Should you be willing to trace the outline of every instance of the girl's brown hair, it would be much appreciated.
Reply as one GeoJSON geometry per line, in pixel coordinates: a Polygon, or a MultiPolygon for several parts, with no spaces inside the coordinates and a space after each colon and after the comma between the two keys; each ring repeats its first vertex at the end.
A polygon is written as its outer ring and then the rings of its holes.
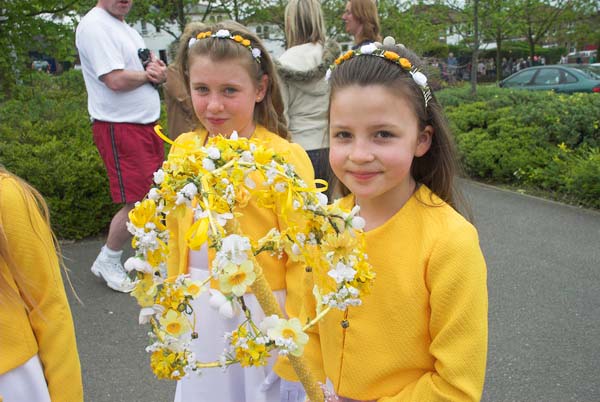
{"type": "MultiPolygon", "coordinates": [[[[423,130],[428,125],[433,126],[434,132],[430,149],[423,156],[414,158],[411,168],[411,175],[417,182],[427,185],[433,192],[459,212],[461,208],[465,207],[462,197],[456,190],[454,181],[459,169],[456,159],[456,153],[452,135],[441,106],[433,94],[426,108],[423,92],[413,79],[411,74],[396,64],[381,57],[365,55],[360,55],[352,58],[342,63],[333,70],[330,80],[331,89],[330,98],[330,105],[339,89],[354,85],[364,87],[374,85],[382,86],[397,96],[401,96],[409,101],[419,121],[419,130],[423,130]]],[[[411,51],[403,47],[392,46],[383,49],[392,51],[407,59],[417,68],[423,69],[422,61],[411,51]]],[[[349,194],[349,190],[338,180],[335,185],[340,193],[344,195],[349,194]]],[[[469,211],[462,211],[469,215],[469,211]]]]}
{"type": "Polygon", "coordinates": [[[281,137],[286,139],[290,138],[283,111],[284,109],[280,86],[274,65],[270,55],[258,37],[244,26],[234,21],[224,21],[216,24],[190,30],[182,35],[176,60],[177,67],[183,75],[188,93],[190,93],[189,65],[192,58],[199,56],[207,56],[217,62],[235,60],[241,61],[251,77],[255,78],[257,86],[265,73],[268,77],[267,91],[264,98],[254,106],[254,121],[281,137]],[[251,42],[251,47],[261,50],[260,63],[255,60],[248,48],[232,40],[208,37],[204,39],[198,40],[190,47],[188,46],[190,38],[195,37],[199,33],[207,31],[214,33],[223,29],[227,30],[233,35],[239,35],[251,42]]]}
{"type": "Polygon", "coordinates": [[[372,42],[381,41],[380,28],[377,6],[374,0],[350,0],[350,9],[352,14],[362,25],[362,31],[355,39],[355,43],[359,44],[367,40],[372,42]]]}

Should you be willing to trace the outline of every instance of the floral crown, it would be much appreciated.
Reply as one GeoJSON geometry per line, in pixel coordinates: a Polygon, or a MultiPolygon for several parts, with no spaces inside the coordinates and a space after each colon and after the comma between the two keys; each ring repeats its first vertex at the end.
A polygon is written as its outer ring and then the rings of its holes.
{"type": "MultiPolygon", "coordinates": [[[[380,57],[400,66],[404,70],[411,74],[414,81],[422,91],[424,98],[426,109],[432,98],[432,93],[427,81],[427,77],[421,72],[406,58],[402,57],[396,52],[382,48],[382,43],[374,42],[363,46],[355,50],[350,50],[337,58],[327,71],[325,78],[328,81],[334,69],[342,63],[354,57],[362,55],[368,55],[380,57]]],[[[390,46],[396,45],[394,38],[388,36],[384,40],[383,45],[390,46]]],[[[397,44],[398,47],[403,48],[403,45],[397,44]]]]}
{"type": "Polygon", "coordinates": [[[232,35],[230,31],[225,29],[221,29],[214,33],[207,31],[198,33],[195,37],[191,37],[188,44],[188,48],[190,48],[199,40],[209,38],[229,39],[235,42],[240,44],[245,47],[250,51],[253,58],[257,63],[260,63],[261,52],[260,48],[252,47],[251,41],[238,34],[232,35]]]}

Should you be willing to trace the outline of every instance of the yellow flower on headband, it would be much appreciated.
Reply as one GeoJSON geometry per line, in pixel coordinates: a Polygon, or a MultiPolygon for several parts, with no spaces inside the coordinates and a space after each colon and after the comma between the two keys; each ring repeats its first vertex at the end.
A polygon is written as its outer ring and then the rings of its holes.
{"type": "Polygon", "coordinates": [[[210,31],[206,31],[204,32],[198,33],[196,37],[198,39],[202,39],[210,37],[212,34],[212,32],[210,31]]]}
{"type": "Polygon", "coordinates": [[[342,57],[342,60],[346,61],[346,60],[350,59],[353,55],[354,54],[353,50],[351,50],[347,51],[342,57]]]}
{"type": "Polygon", "coordinates": [[[242,45],[246,46],[250,46],[251,44],[250,40],[246,39],[243,39],[241,43],[242,43],[242,45]]]}
{"type": "Polygon", "coordinates": [[[399,64],[400,64],[402,68],[409,70],[412,68],[412,64],[411,63],[408,59],[404,58],[400,58],[399,60],[399,64]]]}
{"type": "Polygon", "coordinates": [[[400,58],[398,54],[394,52],[390,51],[385,51],[384,53],[384,57],[390,60],[395,62],[396,61],[400,58]]]}
{"type": "Polygon", "coordinates": [[[233,40],[234,40],[239,43],[243,42],[243,37],[239,35],[235,35],[234,37],[233,35],[233,40]]]}

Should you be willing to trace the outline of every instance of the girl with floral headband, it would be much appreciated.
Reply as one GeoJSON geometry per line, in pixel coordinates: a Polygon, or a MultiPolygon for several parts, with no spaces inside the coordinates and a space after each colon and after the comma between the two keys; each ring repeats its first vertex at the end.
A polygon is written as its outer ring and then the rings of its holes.
{"type": "MultiPolygon", "coordinates": [[[[440,105],[429,89],[426,75],[419,70],[419,58],[403,47],[393,46],[386,37],[386,46],[371,44],[341,56],[332,67],[329,76],[331,88],[329,119],[330,163],[339,181],[339,191],[345,195],[341,204],[347,207],[360,204],[360,216],[366,220],[365,235],[367,254],[377,276],[371,293],[359,308],[349,307],[346,312],[334,311],[321,320],[306,348],[306,356],[322,356],[312,361],[313,370],[317,373],[324,369],[330,401],[477,401],[481,397],[484,381],[487,347],[487,304],[486,267],[475,228],[459,213],[458,196],[454,189],[456,167],[451,135],[440,105]]],[[[314,316],[314,307],[307,298],[305,306],[309,316],[314,316]]]]}
{"type": "MultiPolygon", "coordinates": [[[[210,137],[220,135],[227,137],[234,135],[260,140],[269,148],[284,156],[306,183],[313,183],[314,174],[310,159],[301,146],[288,142],[288,133],[283,115],[283,102],[273,63],[267,51],[257,37],[242,25],[232,22],[221,22],[202,31],[193,31],[182,37],[177,59],[178,67],[189,90],[194,111],[201,125],[201,129],[180,135],[170,152],[180,152],[199,139],[202,144],[210,137]]],[[[259,402],[280,400],[280,384],[291,384],[280,380],[272,371],[274,355],[266,367],[250,367],[230,366],[224,371],[218,369],[204,370],[200,376],[192,374],[178,381],[175,401],[259,402]]],[[[264,316],[254,295],[248,293],[244,295],[245,306],[239,306],[215,290],[199,295],[193,304],[196,321],[195,332],[201,335],[191,345],[199,360],[209,361],[222,352],[226,345],[222,334],[233,332],[245,318],[239,309],[249,307],[256,322],[261,321],[264,316]]],[[[185,240],[186,234],[194,222],[191,209],[183,216],[168,215],[167,226],[170,232],[168,271],[169,277],[190,273],[193,280],[205,280],[210,274],[209,263],[214,257],[214,250],[204,245],[200,251],[190,251],[185,240]]],[[[289,316],[297,317],[301,300],[300,296],[304,267],[284,255],[271,255],[262,252],[257,258],[278,301],[289,316]]],[[[242,231],[253,240],[261,239],[272,228],[282,229],[285,224],[272,209],[261,207],[261,201],[250,196],[245,207],[240,207],[243,216],[238,219],[242,231]]],[[[283,386],[283,400],[304,400],[303,394],[294,391],[294,398],[283,386]]]]}

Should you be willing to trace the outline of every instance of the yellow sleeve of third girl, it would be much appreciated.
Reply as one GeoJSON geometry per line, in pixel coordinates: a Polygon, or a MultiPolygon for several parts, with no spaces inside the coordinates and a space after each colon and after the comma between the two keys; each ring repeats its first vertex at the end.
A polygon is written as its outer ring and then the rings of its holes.
{"type": "Polygon", "coordinates": [[[83,401],[83,390],[80,363],[77,348],[73,321],[63,284],[59,264],[50,229],[39,211],[36,201],[13,179],[0,178],[0,223],[4,228],[10,252],[15,263],[25,279],[23,291],[32,297],[32,304],[28,306],[29,321],[38,345],[38,354],[41,360],[50,395],[53,401],[83,401]]]}

